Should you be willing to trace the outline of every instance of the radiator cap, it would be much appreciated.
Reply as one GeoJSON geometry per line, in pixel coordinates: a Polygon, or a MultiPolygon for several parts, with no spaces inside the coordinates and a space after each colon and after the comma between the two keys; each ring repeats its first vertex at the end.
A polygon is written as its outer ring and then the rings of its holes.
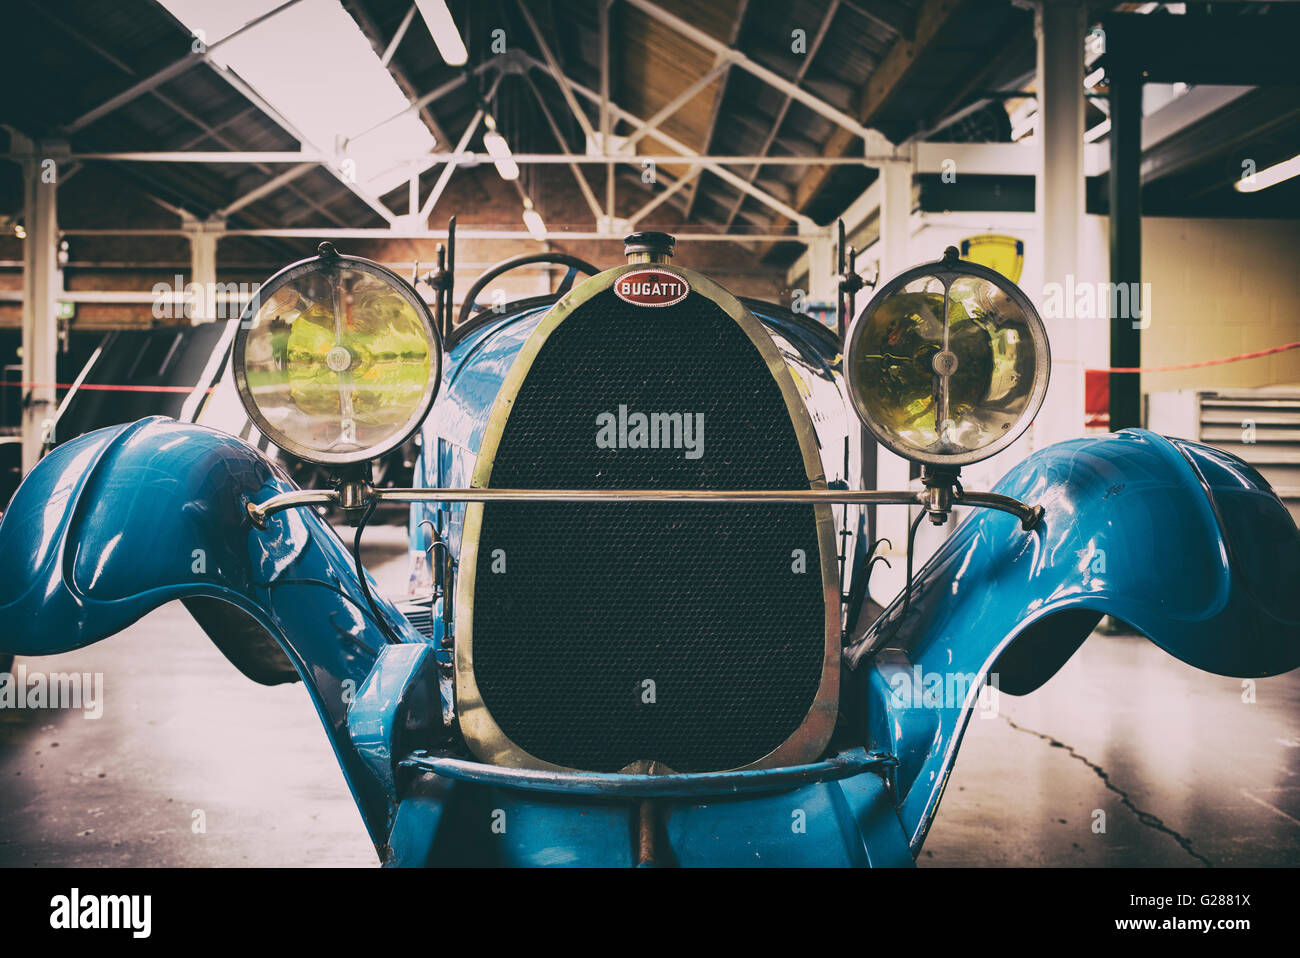
{"type": "Polygon", "coordinates": [[[654,231],[645,231],[629,234],[624,241],[624,251],[628,264],[640,264],[645,263],[666,264],[673,258],[675,247],[675,237],[669,233],[654,231]]]}

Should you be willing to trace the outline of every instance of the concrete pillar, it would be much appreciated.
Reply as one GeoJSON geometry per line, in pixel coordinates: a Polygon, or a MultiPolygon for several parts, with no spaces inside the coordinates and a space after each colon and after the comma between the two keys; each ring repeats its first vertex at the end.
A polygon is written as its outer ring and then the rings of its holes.
{"type": "MultiPolygon", "coordinates": [[[[914,162],[910,159],[883,161],[880,170],[880,267],[878,288],[906,269],[925,259],[937,259],[943,250],[914,258],[910,249],[914,162]]],[[[901,506],[883,506],[876,510],[874,535],[890,539],[892,547],[889,552],[894,569],[879,569],[880,575],[873,576],[873,597],[886,604],[903,585],[903,558],[906,552],[908,524],[912,509],[901,506]]],[[[877,444],[875,448],[875,482],[878,489],[901,490],[909,487],[910,462],[877,444]]],[[[859,310],[870,297],[859,296],[859,310]]]]}
{"type": "Polygon", "coordinates": [[[838,288],[835,278],[837,272],[835,239],[829,231],[810,239],[808,246],[809,275],[808,280],[808,301],[815,304],[833,304],[836,300],[838,288]]]}
{"type": "Polygon", "coordinates": [[[218,318],[218,308],[213,295],[217,281],[217,243],[225,228],[224,220],[199,221],[191,218],[183,224],[189,238],[191,257],[190,282],[194,295],[191,322],[195,326],[218,318]]]}
{"type": "Polygon", "coordinates": [[[21,429],[23,474],[29,472],[39,460],[43,445],[54,440],[53,432],[57,406],[56,390],[58,342],[57,301],[62,288],[58,263],[57,190],[60,156],[66,154],[66,144],[34,143],[15,134],[11,148],[16,152],[29,154],[24,163],[24,222],[27,235],[24,244],[24,273],[22,329],[22,381],[28,385],[23,388],[23,411],[21,429]]]}
{"type": "MultiPolygon", "coordinates": [[[[1113,28],[1107,32],[1108,71],[1111,84],[1110,170],[1108,177],[1109,215],[1109,277],[1114,289],[1141,290],[1141,145],[1144,83],[1138,57],[1140,52],[1128,38],[1115,37],[1113,28]]],[[[1110,365],[1118,369],[1141,366],[1141,328],[1150,321],[1150,303],[1130,295],[1127,300],[1128,309],[1110,318],[1110,365]]],[[[1142,425],[1140,376],[1112,373],[1109,377],[1109,427],[1111,431],[1142,425]]]]}
{"type": "MultiPolygon", "coordinates": [[[[1083,60],[1086,19],[1085,6],[1077,0],[1040,0],[1036,5],[1038,124],[1036,135],[1040,150],[1040,174],[1036,178],[1036,206],[1042,240],[1044,290],[1027,290],[1031,299],[1042,305],[1048,284],[1060,284],[1059,289],[1073,289],[1079,278],[1080,237],[1085,209],[1083,60]]],[[[1097,323],[1095,318],[1077,319],[1068,308],[1062,318],[1044,317],[1051,346],[1053,362],[1051,385],[1033,428],[1034,448],[1082,434],[1084,427],[1084,377],[1079,323],[1097,323]]],[[[1104,326],[1098,325],[1095,334],[1100,335],[1104,326]]]]}
{"type": "MultiPolygon", "coordinates": [[[[909,159],[883,161],[880,170],[881,191],[880,212],[880,280],[882,285],[905,269],[915,264],[910,260],[910,220],[912,209],[914,163],[909,159]]],[[[943,253],[940,249],[929,259],[937,259],[943,253]]]]}

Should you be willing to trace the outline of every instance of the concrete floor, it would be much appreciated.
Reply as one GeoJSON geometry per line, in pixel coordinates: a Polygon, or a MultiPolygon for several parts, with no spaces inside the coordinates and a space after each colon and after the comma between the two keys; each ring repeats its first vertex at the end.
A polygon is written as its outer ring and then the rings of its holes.
{"type": "MultiPolygon", "coordinates": [[[[210,644],[178,603],[163,607],[113,639],[65,656],[21,659],[31,670],[103,672],[106,708],[98,721],[71,711],[0,710],[0,866],[112,865],[376,865],[376,858],[319,723],[300,684],[266,689],[245,679],[210,644]]],[[[1243,704],[1241,681],[1199,673],[1139,638],[1096,635],[1046,687],[1025,699],[1002,696],[999,717],[972,721],[920,864],[928,866],[983,865],[1300,865],[1300,673],[1256,682],[1255,704],[1243,704]],[[1092,830],[1096,809],[1105,813],[1105,834],[1092,830]]],[[[404,531],[392,526],[367,531],[367,559],[384,589],[397,592],[405,582],[404,531]]]]}

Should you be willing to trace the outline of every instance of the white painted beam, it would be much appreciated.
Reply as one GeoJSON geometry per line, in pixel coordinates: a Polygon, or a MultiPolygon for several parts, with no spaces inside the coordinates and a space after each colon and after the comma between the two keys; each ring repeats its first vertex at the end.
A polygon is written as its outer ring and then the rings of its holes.
{"type": "Polygon", "coordinates": [[[60,158],[57,147],[50,144],[37,145],[17,135],[12,136],[14,145],[28,154],[24,164],[24,221],[27,235],[23,242],[22,383],[23,404],[21,424],[22,470],[24,475],[38,463],[44,445],[52,440],[57,408],[56,396],[58,339],[57,303],[62,284],[57,259],[59,236],[57,221],[57,183],[60,158]]]}
{"type": "Polygon", "coordinates": [[[886,140],[879,132],[864,126],[853,117],[839,110],[773,71],[757,63],[739,51],[732,49],[703,30],[648,0],[626,0],[627,3],[668,26],[691,41],[715,54],[725,57],[736,66],[745,70],[819,114],[858,136],[871,140],[886,140]]]}
{"type": "MultiPolygon", "coordinates": [[[[1066,289],[1078,275],[1081,232],[1085,209],[1084,125],[1085,105],[1083,94],[1086,9],[1078,0],[1038,0],[1035,6],[1035,30],[1037,45],[1038,130],[1035,137],[1042,173],[1036,180],[1035,209],[1039,218],[1043,250],[1043,284],[1057,283],[1066,289]]],[[[1052,348],[1051,386],[1032,428],[1035,447],[1080,435],[1084,428],[1084,374],[1080,354],[1079,322],[1072,318],[1046,319],[1045,323],[1052,348]]],[[[1030,299],[1038,301],[1040,291],[1029,290],[1030,299]]]]}
{"type": "Polygon", "coordinates": [[[214,51],[226,43],[265,22],[279,13],[296,5],[301,0],[288,0],[277,7],[251,20],[231,33],[208,45],[200,52],[196,52],[174,62],[135,84],[79,117],[65,127],[65,132],[70,136],[99,119],[200,64],[208,61],[214,51]]]}

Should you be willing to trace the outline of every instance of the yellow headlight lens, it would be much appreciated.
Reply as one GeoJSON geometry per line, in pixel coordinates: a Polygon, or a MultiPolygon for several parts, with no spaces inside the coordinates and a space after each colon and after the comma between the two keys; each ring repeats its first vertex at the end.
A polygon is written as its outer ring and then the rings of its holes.
{"type": "Polygon", "coordinates": [[[906,272],[880,290],[853,324],[848,336],[844,366],[851,399],[861,419],[885,446],[905,457],[935,465],[956,466],[984,459],[1010,444],[1025,430],[1040,406],[1046,390],[1050,361],[1045,329],[1031,303],[1013,283],[992,271],[953,257],[906,272]]]}
{"type": "Polygon", "coordinates": [[[401,444],[417,428],[432,402],[440,370],[441,345],[428,310],[409,285],[381,266],[352,257],[328,256],[291,267],[271,279],[245,315],[235,343],[235,370],[241,398],[258,428],[280,447],[304,459],[324,463],[348,463],[373,458],[401,444]]]}

